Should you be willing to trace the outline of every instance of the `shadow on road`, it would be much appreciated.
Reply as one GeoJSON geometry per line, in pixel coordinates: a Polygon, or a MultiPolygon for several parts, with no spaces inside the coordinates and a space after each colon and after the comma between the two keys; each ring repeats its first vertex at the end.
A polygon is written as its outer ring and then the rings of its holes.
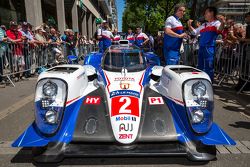
{"type": "Polygon", "coordinates": [[[23,148],[12,158],[11,162],[12,164],[25,163],[31,163],[35,166],[48,167],[64,165],[99,165],[143,165],[154,165],[175,164],[180,165],[195,166],[204,165],[208,163],[209,162],[195,162],[187,160],[185,157],[136,157],[116,158],[101,158],[97,157],[93,158],[65,158],[62,162],[58,163],[48,163],[50,164],[44,163],[37,163],[32,160],[31,150],[28,150],[23,148]]]}
{"type": "Polygon", "coordinates": [[[241,121],[237,121],[239,122],[235,122],[234,124],[230,124],[228,125],[236,128],[241,128],[250,129],[250,122],[241,121]]]}
{"type": "Polygon", "coordinates": [[[248,115],[250,115],[250,93],[248,92],[243,93],[241,94],[237,94],[237,93],[234,89],[234,88],[227,86],[228,87],[224,86],[223,87],[216,85],[214,85],[214,93],[217,99],[224,103],[225,105],[223,108],[230,111],[235,112],[243,112],[247,114],[248,115]]]}

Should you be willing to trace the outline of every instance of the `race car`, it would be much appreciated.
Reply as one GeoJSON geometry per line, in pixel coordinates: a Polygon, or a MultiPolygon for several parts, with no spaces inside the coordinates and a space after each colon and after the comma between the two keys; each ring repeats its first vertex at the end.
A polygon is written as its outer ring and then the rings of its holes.
{"type": "Polygon", "coordinates": [[[207,74],[193,67],[179,65],[159,66],[157,59],[154,55],[150,57],[135,46],[127,45],[123,43],[109,47],[104,54],[93,53],[86,57],[84,65],[62,65],[56,66],[40,74],[37,81],[35,99],[35,121],[13,142],[12,147],[31,147],[34,160],[40,162],[57,162],[62,160],[66,157],[104,157],[167,156],[186,156],[189,160],[198,161],[210,161],[216,157],[216,145],[235,145],[235,141],[228,136],[213,120],[214,104],[212,84],[207,74]]]}

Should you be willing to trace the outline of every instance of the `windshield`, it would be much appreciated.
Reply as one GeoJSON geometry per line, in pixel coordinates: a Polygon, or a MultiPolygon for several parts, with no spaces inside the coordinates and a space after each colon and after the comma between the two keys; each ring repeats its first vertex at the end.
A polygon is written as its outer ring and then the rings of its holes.
{"type": "Polygon", "coordinates": [[[130,72],[135,72],[144,70],[146,68],[145,57],[140,53],[142,52],[122,52],[121,50],[119,51],[113,52],[111,51],[106,53],[103,60],[103,69],[108,71],[112,71],[119,72],[124,68],[125,68],[130,72]]]}

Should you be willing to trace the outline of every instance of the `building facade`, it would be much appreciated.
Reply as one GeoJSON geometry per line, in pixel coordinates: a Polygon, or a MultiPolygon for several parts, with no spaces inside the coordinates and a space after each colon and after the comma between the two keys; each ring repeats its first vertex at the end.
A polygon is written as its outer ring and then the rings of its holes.
{"type": "Polygon", "coordinates": [[[97,26],[95,21],[97,17],[106,20],[110,23],[111,28],[117,27],[117,18],[116,5],[115,0],[0,0],[0,10],[5,12],[0,12],[0,24],[8,25],[10,20],[14,20],[18,22],[25,21],[29,22],[35,27],[41,25],[42,23],[46,23],[52,26],[57,27],[60,32],[63,32],[67,28],[73,29],[73,31],[81,33],[89,38],[91,38],[96,31],[97,26]]]}
{"type": "Polygon", "coordinates": [[[218,7],[218,11],[221,15],[222,14],[228,18],[234,19],[237,22],[242,22],[244,21],[244,17],[245,13],[250,12],[250,0],[214,0],[210,3],[214,6],[218,7]]]}

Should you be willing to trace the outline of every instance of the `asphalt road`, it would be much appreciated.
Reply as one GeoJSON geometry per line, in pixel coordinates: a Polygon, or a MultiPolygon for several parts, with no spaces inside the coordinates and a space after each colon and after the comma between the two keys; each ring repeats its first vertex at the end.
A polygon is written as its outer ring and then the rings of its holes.
{"type": "Polygon", "coordinates": [[[208,163],[195,162],[191,162],[182,157],[136,158],[69,158],[58,164],[37,164],[33,162],[30,149],[18,149],[10,147],[11,142],[20,135],[27,126],[33,121],[34,117],[33,101],[36,79],[32,77],[29,81],[18,82],[14,88],[9,86],[3,89],[0,89],[0,166],[6,167],[9,166],[21,166],[25,167],[32,166],[70,166],[74,165],[91,166],[215,166],[238,167],[236,166],[245,167],[250,167],[250,116],[246,115],[250,110],[250,94],[238,95],[235,92],[232,88],[226,86],[222,88],[215,85],[215,106],[214,121],[218,123],[238,144],[234,147],[226,147],[222,146],[217,148],[218,156],[217,154],[217,159],[208,163]]]}

